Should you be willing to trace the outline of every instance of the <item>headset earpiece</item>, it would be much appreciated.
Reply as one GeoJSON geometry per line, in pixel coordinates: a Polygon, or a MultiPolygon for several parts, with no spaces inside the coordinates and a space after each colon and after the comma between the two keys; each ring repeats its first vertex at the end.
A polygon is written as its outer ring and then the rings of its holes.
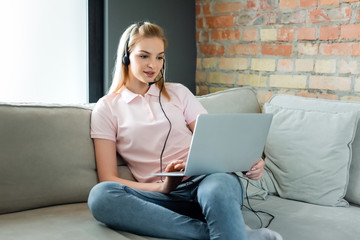
{"type": "Polygon", "coordinates": [[[128,55],[126,51],[125,54],[122,59],[122,63],[126,66],[128,66],[130,64],[130,60],[128,55]]]}
{"type": "Polygon", "coordinates": [[[128,45],[129,43],[131,33],[133,29],[131,29],[131,31],[129,33],[128,37],[126,41],[124,53],[124,55],[122,59],[122,63],[126,66],[128,66],[130,64],[129,53],[128,45]]]}
{"type": "Polygon", "coordinates": [[[138,27],[138,28],[144,24],[144,22],[140,22],[138,23],[129,31],[128,38],[127,38],[125,46],[124,55],[122,59],[122,63],[126,66],[128,66],[130,64],[130,60],[129,55],[130,55],[129,50],[129,43],[131,34],[136,27],[138,27]]]}

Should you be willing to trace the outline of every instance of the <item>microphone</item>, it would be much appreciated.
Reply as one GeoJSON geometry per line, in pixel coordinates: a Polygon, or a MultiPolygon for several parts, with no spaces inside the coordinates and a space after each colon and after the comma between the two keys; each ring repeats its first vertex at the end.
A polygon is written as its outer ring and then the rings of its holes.
{"type": "Polygon", "coordinates": [[[160,81],[161,79],[160,77],[160,79],[152,82],[148,82],[147,85],[150,86],[160,81]]]}

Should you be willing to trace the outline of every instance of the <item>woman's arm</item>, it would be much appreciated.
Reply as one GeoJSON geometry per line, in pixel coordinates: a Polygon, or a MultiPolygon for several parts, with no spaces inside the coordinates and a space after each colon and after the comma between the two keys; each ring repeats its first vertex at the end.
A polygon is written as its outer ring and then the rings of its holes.
{"type": "Polygon", "coordinates": [[[163,183],[141,183],[134,181],[123,179],[118,176],[117,162],[116,157],[116,143],[110,140],[100,139],[94,139],[95,153],[98,177],[100,182],[109,181],[118,182],[135,189],[150,191],[163,192],[163,183]]]}
{"type": "MultiPolygon", "coordinates": [[[[98,177],[100,182],[109,181],[118,182],[132,188],[140,190],[157,192],[168,193],[175,189],[182,179],[182,177],[166,177],[164,182],[156,183],[142,183],[134,181],[124,179],[119,177],[118,174],[116,155],[116,143],[110,140],[100,139],[94,139],[95,153],[98,177]]],[[[181,161],[172,161],[167,167],[165,171],[171,172],[172,171],[177,171],[184,168],[185,164],[181,161]]]]}
{"type": "Polygon", "coordinates": [[[191,131],[194,132],[195,124],[196,124],[196,120],[195,120],[188,125],[188,126],[191,131]]]}

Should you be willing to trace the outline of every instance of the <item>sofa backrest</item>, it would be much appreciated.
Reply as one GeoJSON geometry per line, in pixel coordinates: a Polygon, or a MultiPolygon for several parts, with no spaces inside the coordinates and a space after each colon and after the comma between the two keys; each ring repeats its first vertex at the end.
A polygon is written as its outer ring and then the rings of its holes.
{"type": "Polygon", "coordinates": [[[256,94],[253,88],[247,87],[242,87],[240,88],[234,88],[213,93],[197,97],[200,102],[209,113],[260,113],[261,111],[260,105],[259,105],[256,94]]]}
{"type": "MultiPolygon", "coordinates": [[[[87,201],[89,191],[97,182],[96,168],[93,145],[90,135],[90,123],[92,104],[86,106],[80,105],[67,106],[63,105],[27,104],[0,104],[0,214],[54,205],[87,201]]],[[[210,113],[259,113],[261,110],[256,97],[255,91],[251,88],[236,88],[202,96],[197,98],[210,113]]],[[[119,156],[118,161],[119,176],[133,180],[131,173],[119,156]]]]}
{"type": "Polygon", "coordinates": [[[60,204],[86,201],[91,187],[97,183],[93,145],[90,135],[90,121],[91,109],[81,106],[29,105],[19,104],[15,105],[7,104],[0,104],[0,214],[28,209],[60,204]]]}

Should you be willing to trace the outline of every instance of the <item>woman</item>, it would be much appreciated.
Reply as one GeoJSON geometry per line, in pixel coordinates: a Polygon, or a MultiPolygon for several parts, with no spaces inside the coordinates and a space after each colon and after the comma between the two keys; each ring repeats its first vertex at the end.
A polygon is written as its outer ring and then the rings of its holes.
{"type": "MultiPolygon", "coordinates": [[[[131,25],[120,38],[113,81],[109,94],[100,99],[93,110],[91,128],[91,136],[94,142],[99,182],[91,191],[88,203],[91,211],[96,219],[112,228],[150,236],[177,239],[264,239],[280,239],[278,234],[267,229],[253,230],[246,227],[241,212],[241,207],[244,195],[242,185],[235,174],[221,173],[182,179],[181,177],[153,177],[154,173],[163,171],[170,172],[184,169],[197,114],[206,114],[205,110],[190,91],[181,84],[165,84],[165,50],[167,42],[162,29],[157,25],[146,22],[131,25]],[[126,180],[118,176],[116,157],[117,152],[123,157],[137,181],[126,180]]],[[[264,161],[260,160],[246,175],[251,179],[259,179],[263,171],[264,161]]]]}

